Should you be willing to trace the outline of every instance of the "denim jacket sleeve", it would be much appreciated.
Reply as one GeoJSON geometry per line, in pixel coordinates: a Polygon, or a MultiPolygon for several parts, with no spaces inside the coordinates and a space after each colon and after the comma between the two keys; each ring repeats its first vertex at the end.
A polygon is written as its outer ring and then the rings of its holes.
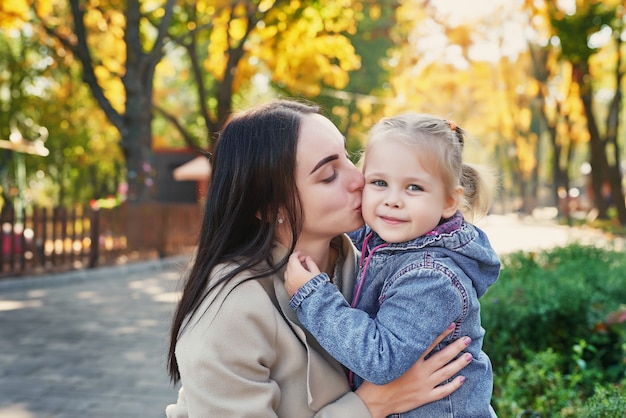
{"type": "Polygon", "coordinates": [[[400,377],[416,362],[437,336],[462,314],[462,302],[457,290],[450,283],[449,276],[439,270],[413,269],[389,280],[382,303],[375,315],[351,307],[333,284],[326,280],[319,279],[297,295],[293,305],[300,321],[313,335],[328,353],[362,378],[376,384],[386,384],[400,377]]]}
{"type": "Polygon", "coordinates": [[[303,300],[318,288],[322,284],[330,281],[329,276],[325,273],[320,273],[307,282],[301,287],[297,291],[291,298],[289,302],[290,307],[295,310],[299,307],[303,300]]]}

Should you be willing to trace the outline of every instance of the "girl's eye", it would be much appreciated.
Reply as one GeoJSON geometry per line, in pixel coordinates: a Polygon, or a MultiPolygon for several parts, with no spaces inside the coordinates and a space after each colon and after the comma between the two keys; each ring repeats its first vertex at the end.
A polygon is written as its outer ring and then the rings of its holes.
{"type": "Polygon", "coordinates": [[[419,191],[423,190],[420,186],[413,184],[411,185],[410,185],[406,188],[410,191],[419,191]]]}
{"type": "Polygon", "coordinates": [[[384,187],[388,184],[385,181],[381,180],[374,180],[370,183],[372,184],[379,187],[384,187]]]}
{"type": "Polygon", "coordinates": [[[337,176],[337,171],[335,170],[333,170],[333,172],[331,176],[326,178],[322,180],[322,183],[329,183],[335,180],[337,176]]]}

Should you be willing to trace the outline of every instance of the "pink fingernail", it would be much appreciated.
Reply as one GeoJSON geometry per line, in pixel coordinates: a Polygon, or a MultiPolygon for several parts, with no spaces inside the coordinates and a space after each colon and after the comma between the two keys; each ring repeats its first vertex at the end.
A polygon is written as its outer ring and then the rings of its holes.
{"type": "Polygon", "coordinates": [[[473,360],[473,356],[469,353],[466,353],[464,356],[466,360],[468,363],[472,361],[473,360]]]}
{"type": "Polygon", "coordinates": [[[464,338],[463,336],[463,341],[466,346],[470,346],[468,345],[470,344],[472,340],[469,337],[465,336],[464,338]]]}
{"type": "Polygon", "coordinates": [[[460,383],[463,384],[465,382],[466,378],[464,376],[460,376],[459,379],[460,383]]]}
{"type": "Polygon", "coordinates": [[[456,326],[456,324],[455,323],[451,323],[447,329],[449,330],[453,330],[456,326]]]}

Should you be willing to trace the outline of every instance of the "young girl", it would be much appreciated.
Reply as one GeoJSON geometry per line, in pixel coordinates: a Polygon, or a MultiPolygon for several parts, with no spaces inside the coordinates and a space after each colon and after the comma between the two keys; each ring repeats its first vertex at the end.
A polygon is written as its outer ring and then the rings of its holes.
{"type": "Polygon", "coordinates": [[[499,275],[500,263],[486,236],[481,230],[466,222],[462,214],[484,215],[490,203],[484,180],[478,171],[461,162],[465,132],[454,123],[428,115],[411,113],[383,120],[373,127],[363,160],[365,183],[361,210],[367,226],[352,234],[353,239],[362,249],[358,274],[351,306],[307,254],[297,252],[291,256],[286,273],[286,288],[291,297],[290,304],[301,322],[329,353],[349,369],[353,387],[357,388],[366,380],[376,384],[385,384],[402,375],[423,353],[445,324],[456,322],[456,330],[439,345],[441,349],[463,334],[473,341],[468,348],[475,360],[462,372],[467,380],[459,390],[440,400],[412,410],[403,417],[494,417],[495,413],[490,405],[493,381],[490,360],[481,349],[484,333],[480,320],[479,299],[499,275]]]}

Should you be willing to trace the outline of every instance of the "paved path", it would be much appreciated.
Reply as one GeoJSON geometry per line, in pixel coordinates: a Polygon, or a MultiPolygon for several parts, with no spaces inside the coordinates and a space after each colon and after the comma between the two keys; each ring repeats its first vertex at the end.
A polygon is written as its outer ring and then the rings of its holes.
{"type": "MultiPolygon", "coordinates": [[[[177,389],[170,385],[164,369],[167,347],[168,329],[177,293],[178,280],[185,258],[155,262],[146,262],[38,278],[23,278],[0,281],[0,418],[35,418],[44,417],[67,418],[87,417],[164,418],[164,406],[175,400],[177,389]]],[[[581,229],[573,229],[547,222],[530,221],[513,215],[488,217],[479,224],[487,233],[497,251],[502,254],[513,251],[542,249],[577,241],[585,243],[597,243],[604,239],[602,233],[581,229]]]]}
{"type": "Polygon", "coordinates": [[[575,243],[600,246],[621,251],[625,249],[625,238],[615,238],[598,230],[583,226],[579,227],[571,227],[557,224],[551,219],[542,219],[540,214],[536,217],[510,214],[506,215],[491,215],[477,222],[478,226],[484,230],[488,236],[492,245],[500,255],[516,251],[532,251],[543,250],[575,243]]]}
{"type": "Polygon", "coordinates": [[[131,266],[100,269],[96,271],[0,282],[0,418],[27,418],[44,417],[75,418],[79,417],[100,418],[110,417],[153,418],[164,417],[165,404],[175,401],[177,389],[170,385],[165,370],[168,330],[176,296],[181,258],[164,265],[157,262],[138,263],[131,266]]]}

